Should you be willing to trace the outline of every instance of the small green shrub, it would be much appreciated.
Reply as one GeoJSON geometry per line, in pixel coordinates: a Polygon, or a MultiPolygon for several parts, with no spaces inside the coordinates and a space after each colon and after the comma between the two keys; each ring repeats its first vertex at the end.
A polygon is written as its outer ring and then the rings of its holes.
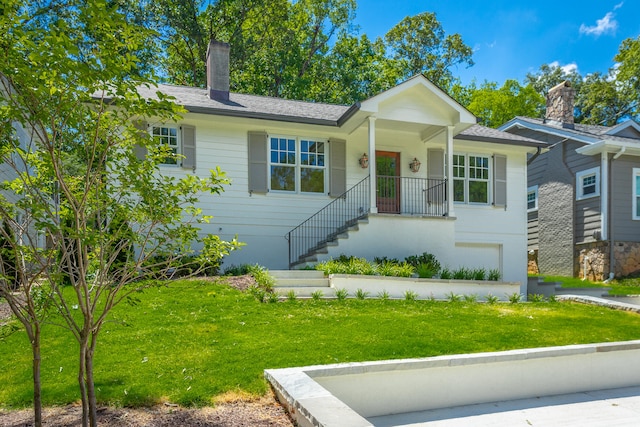
{"type": "Polygon", "coordinates": [[[438,273],[441,267],[439,262],[434,255],[426,252],[422,253],[424,254],[410,256],[405,258],[405,262],[411,265],[415,268],[423,264],[428,265],[430,270],[435,271],[434,275],[438,273]]]}
{"type": "Polygon", "coordinates": [[[440,278],[442,279],[449,280],[453,278],[453,273],[447,266],[440,271],[440,278]]]}
{"type": "Polygon", "coordinates": [[[459,267],[458,269],[453,272],[453,279],[460,280],[471,280],[473,277],[472,270],[469,269],[465,267],[459,267]]]}
{"type": "Polygon", "coordinates": [[[378,291],[377,297],[383,300],[388,300],[390,297],[389,291],[383,290],[379,292],[378,291]]]}
{"type": "Polygon", "coordinates": [[[275,280],[268,272],[268,270],[263,267],[256,264],[248,267],[248,271],[254,278],[257,284],[267,292],[272,292],[275,285],[275,280]]]}
{"type": "Polygon", "coordinates": [[[314,301],[317,301],[321,299],[324,295],[323,291],[321,290],[317,290],[313,292],[312,292],[311,296],[314,301]]]}
{"type": "Polygon", "coordinates": [[[529,294],[528,297],[528,301],[531,302],[537,303],[542,302],[545,300],[544,295],[540,294],[529,294]]]}
{"type": "Polygon", "coordinates": [[[453,292],[449,292],[447,295],[447,299],[451,302],[457,302],[461,301],[461,296],[453,292]]]}
{"type": "Polygon", "coordinates": [[[477,302],[478,296],[475,294],[467,294],[469,295],[464,295],[464,298],[465,302],[472,303],[473,303],[477,302]]]}
{"type": "Polygon", "coordinates": [[[419,278],[431,278],[435,276],[438,272],[437,270],[433,269],[432,265],[428,264],[420,264],[416,269],[419,278]]]}
{"type": "Polygon", "coordinates": [[[264,289],[259,286],[252,286],[249,288],[249,292],[260,302],[265,302],[267,293],[264,289]]]}
{"type": "Polygon", "coordinates": [[[400,262],[399,260],[395,258],[391,258],[391,259],[385,256],[381,257],[374,257],[374,264],[380,264],[389,263],[396,264],[400,264],[400,262]]]}
{"type": "Polygon", "coordinates": [[[346,299],[348,296],[349,295],[348,290],[343,288],[344,289],[338,289],[335,291],[335,295],[337,299],[341,301],[346,299]]]}
{"type": "Polygon", "coordinates": [[[490,281],[500,281],[501,279],[501,274],[499,270],[500,269],[491,269],[489,271],[487,279],[490,281]]]}
{"type": "Polygon", "coordinates": [[[491,294],[489,294],[485,296],[485,301],[489,304],[494,304],[498,302],[499,300],[500,299],[496,296],[491,294]]]}
{"type": "Polygon", "coordinates": [[[224,269],[223,274],[225,276],[240,276],[245,275],[250,273],[251,266],[248,264],[241,264],[243,265],[235,266],[237,265],[232,265],[224,269]]]}
{"type": "Polygon", "coordinates": [[[415,301],[418,297],[418,296],[417,292],[410,290],[408,290],[404,292],[404,297],[406,301],[415,301]]]}
{"type": "Polygon", "coordinates": [[[280,295],[276,292],[268,292],[266,295],[266,301],[270,303],[277,303],[279,300],[280,295]]]}
{"type": "Polygon", "coordinates": [[[297,295],[295,291],[293,290],[289,290],[286,296],[287,300],[290,301],[296,301],[297,297],[297,295]]]}
{"type": "Polygon", "coordinates": [[[482,281],[486,280],[487,276],[487,271],[483,268],[476,268],[471,271],[471,275],[473,276],[473,280],[482,281]]]}
{"type": "Polygon", "coordinates": [[[548,297],[548,302],[553,303],[557,302],[558,300],[556,295],[554,294],[553,294],[548,297]]]}
{"type": "Polygon", "coordinates": [[[363,300],[367,298],[369,294],[369,292],[362,289],[358,288],[355,293],[356,298],[360,300],[363,300]]]}
{"type": "Polygon", "coordinates": [[[515,304],[521,302],[522,298],[522,296],[520,293],[516,292],[512,293],[514,294],[508,295],[508,300],[511,302],[509,303],[515,304]]]}

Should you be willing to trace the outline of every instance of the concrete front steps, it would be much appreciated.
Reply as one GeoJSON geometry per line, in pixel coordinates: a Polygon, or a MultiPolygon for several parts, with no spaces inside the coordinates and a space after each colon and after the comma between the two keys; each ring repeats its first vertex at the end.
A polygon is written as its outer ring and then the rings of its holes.
{"type": "Polygon", "coordinates": [[[587,296],[607,298],[610,297],[608,291],[611,289],[604,287],[600,288],[596,287],[574,288],[563,288],[560,282],[544,282],[544,277],[540,276],[533,277],[528,278],[527,294],[541,294],[547,297],[554,295],[570,295],[587,296]]]}
{"type": "Polygon", "coordinates": [[[298,298],[311,298],[313,293],[321,290],[323,297],[334,296],[334,291],[330,284],[329,278],[324,276],[324,272],[317,270],[269,270],[269,274],[275,279],[276,285],[273,287],[275,292],[283,296],[287,296],[292,290],[298,298]]]}
{"type": "Polygon", "coordinates": [[[327,255],[331,248],[339,246],[341,240],[349,239],[349,235],[360,230],[361,225],[368,224],[369,222],[368,217],[362,217],[354,220],[348,223],[341,229],[329,235],[326,240],[320,243],[315,247],[310,249],[306,255],[302,255],[298,260],[291,265],[291,269],[301,269],[308,266],[311,266],[319,262],[323,256],[327,255]]]}

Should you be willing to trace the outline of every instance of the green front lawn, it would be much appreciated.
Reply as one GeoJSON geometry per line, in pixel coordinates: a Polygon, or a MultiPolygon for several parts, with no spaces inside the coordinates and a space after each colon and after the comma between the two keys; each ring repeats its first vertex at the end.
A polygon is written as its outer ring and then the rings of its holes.
{"type": "MultiPolygon", "coordinates": [[[[264,393],[268,388],[262,376],[264,369],[355,361],[405,358],[571,344],[640,339],[640,315],[574,303],[546,303],[494,304],[463,302],[364,300],[300,300],[275,303],[260,303],[248,293],[243,293],[224,285],[203,281],[182,280],[144,291],[137,306],[121,305],[113,313],[112,319],[100,336],[95,362],[95,377],[100,403],[120,405],[146,405],[166,401],[187,405],[205,405],[224,392],[264,393]]],[[[67,331],[49,324],[44,330],[42,372],[44,401],[46,405],[71,403],[79,400],[76,381],[76,344],[67,331]]],[[[0,375],[0,408],[29,406],[31,395],[30,350],[24,333],[19,332],[0,340],[0,356],[3,366],[0,375]]]]}

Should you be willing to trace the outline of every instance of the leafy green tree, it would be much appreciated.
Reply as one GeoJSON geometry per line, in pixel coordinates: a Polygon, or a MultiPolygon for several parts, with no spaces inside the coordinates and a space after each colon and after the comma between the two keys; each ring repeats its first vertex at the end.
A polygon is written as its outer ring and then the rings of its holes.
{"type": "Polygon", "coordinates": [[[531,85],[523,86],[519,84],[516,80],[507,80],[499,89],[497,83],[485,81],[479,88],[475,89],[472,88],[468,97],[467,108],[479,118],[481,124],[490,127],[497,127],[503,124],[517,116],[540,117],[544,111],[545,101],[543,97],[535,91],[531,85]]]}
{"type": "Polygon", "coordinates": [[[627,39],[622,42],[618,53],[613,59],[619,64],[615,72],[617,85],[616,88],[621,93],[621,97],[627,102],[627,106],[626,110],[622,110],[617,114],[625,114],[637,120],[640,118],[640,36],[634,39],[632,38],[627,39]]]}
{"type": "Polygon", "coordinates": [[[0,276],[0,296],[5,298],[24,327],[32,344],[35,424],[41,426],[40,369],[40,330],[47,308],[54,309],[79,343],[78,376],[84,426],[97,424],[97,400],[92,364],[100,332],[112,308],[143,287],[154,284],[144,279],[172,268],[178,259],[192,253],[192,247],[203,247],[194,262],[217,260],[238,246],[238,242],[223,242],[216,236],[201,236],[196,223],[208,220],[195,205],[203,192],[220,193],[227,180],[219,169],[206,178],[191,176],[181,179],[161,175],[157,166],[169,156],[168,148],[135,126],[140,121],[177,121],[182,110],[159,93],[156,99],[143,99],[137,88],[154,84],[155,76],[147,75],[136,54],[151,35],[143,28],[133,24],[117,4],[106,0],[31,2],[5,1],[0,25],[0,121],[0,221],[11,229],[11,233],[2,226],[0,233],[18,259],[18,292],[13,292],[7,273],[0,276]],[[143,145],[149,154],[141,161],[136,154],[143,145]],[[37,234],[45,235],[49,244],[44,246],[37,234]],[[62,285],[65,275],[71,285],[62,285]]]}
{"type": "Polygon", "coordinates": [[[330,53],[322,58],[318,67],[314,68],[313,82],[309,87],[307,97],[316,101],[343,104],[352,104],[370,97],[394,86],[400,78],[392,64],[385,54],[386,50],[383,41],[379,39],[372,41],[365,35],[358,37],[343,32],[335,42],[330,53]]]}
{"type": "Polygon", "coordinates": [[[565,81],[569,81],[578,94],[579,93],[583,80],[582,74],[581,76],[575,68],[563,68],[557,65],[549,64],[542,64],[537,72],[527,74],[524,83],[527,85],[531,85],[537,92],[543,96],[545,96],[551,88],[565,81]]]}
{"type": "Polygon", "coordinates": [[[434,83],[444,89],[448,89],[453,82],[452,67],[460,65],[472,66],[474,63],[472,59],[472,49],[463,42],[462,37],[458,34],[446,35],[435,13],[424,12],[417,15],[405,18],[388,32],[384,38],[391,56],[394,60],[402,79],[408,78],[414,75],[422,73],[434,83]]]}
{"type": "Polygon", "coordinates": [[[629,99],[622,90],[620,82],[609,74],[593,73],[586,77],[577,96],[578,116],[575,120],[581,123],[609,126],[613,126],[623,117],[630,114],[632,109],[630,105],[629,99]]]}

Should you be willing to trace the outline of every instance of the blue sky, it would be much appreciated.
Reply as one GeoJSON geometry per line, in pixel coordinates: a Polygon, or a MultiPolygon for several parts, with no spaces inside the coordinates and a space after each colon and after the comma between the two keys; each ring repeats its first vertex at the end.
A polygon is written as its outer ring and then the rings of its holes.
{"type": "Polygon", "coordinates": [[[542,64],[556,64],[563,67],[576,67],[583,76],[596,71],[605,72],[614,65],[613,58],[618,51],[621,42],[627,38],[637,38],[640,34],[640,0],[561,0],[498,0],[494,1],[456,0],[359,0],[355,23],[360,27],[360,33],[374,39],[382,36],[405,17],[427,11],[435,13],[446,34],[459,33],[466,44],[473,48],[475,65],[469,68],[459,67],[453,70],[454,75],[459,76],[466,85],[475,78],[479,84],[485,80],[502,83],[511,77],[522,82],[527,73],[537,71],[542,64]]]}

